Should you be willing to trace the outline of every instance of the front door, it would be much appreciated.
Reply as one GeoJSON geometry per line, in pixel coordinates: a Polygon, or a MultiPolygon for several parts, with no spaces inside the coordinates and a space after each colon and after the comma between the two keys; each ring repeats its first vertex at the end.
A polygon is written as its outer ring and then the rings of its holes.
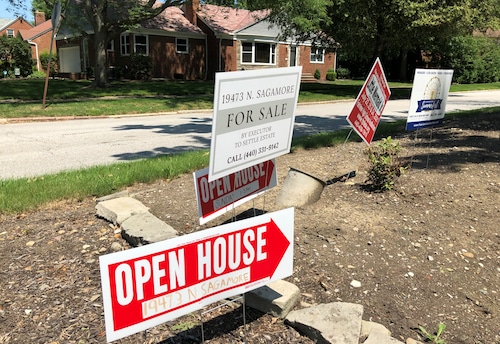
{"type": "Polygon", "coordinates": [[[297,64],[297,47],[293,45],[291,45],[290,48],[289,65],[291,67],[296,66],[297,64]]]}

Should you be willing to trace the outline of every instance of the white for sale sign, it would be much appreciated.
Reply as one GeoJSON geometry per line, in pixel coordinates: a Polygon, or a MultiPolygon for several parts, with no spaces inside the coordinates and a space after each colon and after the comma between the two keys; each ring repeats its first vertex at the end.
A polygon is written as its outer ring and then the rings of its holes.
{"type": "Polygon", "coordinates": [[[210,181],[223,177],[229,174],[285,154],[290,150],[301,76],[302,67],[290,67],[261,70],[217,73],[215,82],[214,103],[214,113],[210,154],[209,177],[210,181]]]}

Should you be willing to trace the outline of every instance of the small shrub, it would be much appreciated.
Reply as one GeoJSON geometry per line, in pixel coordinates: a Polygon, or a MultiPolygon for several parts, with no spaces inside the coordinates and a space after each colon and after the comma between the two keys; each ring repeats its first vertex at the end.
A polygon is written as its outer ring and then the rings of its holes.
{"type": "Polygon", "coordinates": [[[151,56],[145,55],[137,54],[132,56],[131,60],[132,66],[132,73],[135,79],[140,80],[144,80],[149,79],[152,68],[152,60],[151,56]]]}
{"type": "Polygon", "coordinates": [[[337,77],[337,74],[334,69],[328,69],[326,76],[326,80],[331,81],[335,81],[337,77]]]}
{"type": "Polygon", "coordinates": [[[318,80],[321,78],[321,73],[319,69],[316,69],[314,73],[314,78],[318,80]]]}
{"type": "Polygon", "coordinates": [[[58,71],[57,56],[54,52],[52,55],[47,51],[43,51],[40,55],[40,60],[42,67],[43,71],[47,71],[47,67],[50,59],[50,73],[52,74],[58,71]]]}
{"type": "Polygon", "coordinates": [[[445,331],[446,326],[443,322],[438,325],[438,329],[436,333],[437,334],[432,334],[427,331],[423,326],[419,326],[419,329],[421,332],[426,338],[426,339],[432,343],[437,344],[447,344],[444,340],[440,338],[441,334],[445,331]]]}
{"type": "Polygon", "coordinates": [[[42,79],[46,78],[46,73],[42,71],[34,71],[30,76],[29,74],[28,78],[35,79],[42,79]]]}
{"type": "Polygon", "coordinates": [[[348,68],[344,68],[340,67],[342,68],[337,68],[336,73],[337,71],[337,77],[340,79],[347,79],[351,78],[351,73],[349,69],[348,68]]]}
{"type": "Polygon", "coordinates": [[[389,136],[376,144],[374,148],[368,149],[368,158],[371,165],[368,171],[367,183],[368,181],[371,185],[371,190],[381,192],[391,190],[394,186],[396,179],[403,174],[407,167],[400,159],[399,155],[401,148],[398,142],[394,140],[389,136]]]}

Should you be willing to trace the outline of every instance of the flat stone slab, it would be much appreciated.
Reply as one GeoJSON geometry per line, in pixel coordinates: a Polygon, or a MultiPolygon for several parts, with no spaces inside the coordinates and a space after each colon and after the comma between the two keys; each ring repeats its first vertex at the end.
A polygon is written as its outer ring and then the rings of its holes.
{"type": "Polygon", "coordinates": [[[300,289],[295,285],[289,282],[283,280],[279,280],[270,283],[267,285],[251,291],[245,294],[245,304],[253,308],[280,318],[285,318],[288,314],[295,306],[299,302],[300,296],[300,289]]]}
{"type": "Polygon", "coordinates": [[[384,326],[380,324],[373,322],[363,320],[362,322],[360,338],[362,342],[366,340],[368,338],[372,331],[377,331],[382,333],[388,336],[391,336],[391,332],[384,326]]]}
{"type": "Polygon", "coordinates": [[[132,215],[149,212],[149,209],[145,206],[139,201],[131,197],[120,197],[106,200],[97,203],[96,208],[96,212],[97,216],[101,217],[114,224],[121,224],[132,215]]]}
{"type": "Polygon", "coordinates": [[[375,330],[376,331],[371,331],[370,334],[367,339],[363,344],[404,344],[404,343],[392,337],[391,337],[385,333],[384,332],[375,330]]]}
{"type": "Polygon", "coordinates": [[[337,302],[322,304],[308,308],[293,311],[288,314],[286,321],[300,332],[307,336],[311,339],[320,344],[359,344],[359,341],[363,311],[363,306],[358,304],[337,302]]]}
{"type": "Polygon", "coordinates": [[[177,236],[178,232],[172,227],[148,212],[145,212],[130,216],[121,224],[122,236],[130,245],[135,247],[152,243],[163,241],[177,236]]]}

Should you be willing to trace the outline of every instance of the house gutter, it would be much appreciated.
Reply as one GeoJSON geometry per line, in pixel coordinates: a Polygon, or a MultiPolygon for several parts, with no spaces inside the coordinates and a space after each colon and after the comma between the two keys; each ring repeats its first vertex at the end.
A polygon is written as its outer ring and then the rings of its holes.
{"type": "Polygon", "coordinates": [[[208,62],[209,64],[208,58],[209,60],[208,53],[208,39],[206,35],[205,36],[205,66],[204,70],[205,70],[204,76],[204,80],[206,81],[208,77],[208,62]]]}
{"type": "Polygon", "coordinates": [[[37,43],[34,42],[30,40],[27,40],[27,42],[31,45],[35,46],[35,51],[37,63],[37,71],[40,71],[40,60],[39,56],[38,47],[37,43]]]}

